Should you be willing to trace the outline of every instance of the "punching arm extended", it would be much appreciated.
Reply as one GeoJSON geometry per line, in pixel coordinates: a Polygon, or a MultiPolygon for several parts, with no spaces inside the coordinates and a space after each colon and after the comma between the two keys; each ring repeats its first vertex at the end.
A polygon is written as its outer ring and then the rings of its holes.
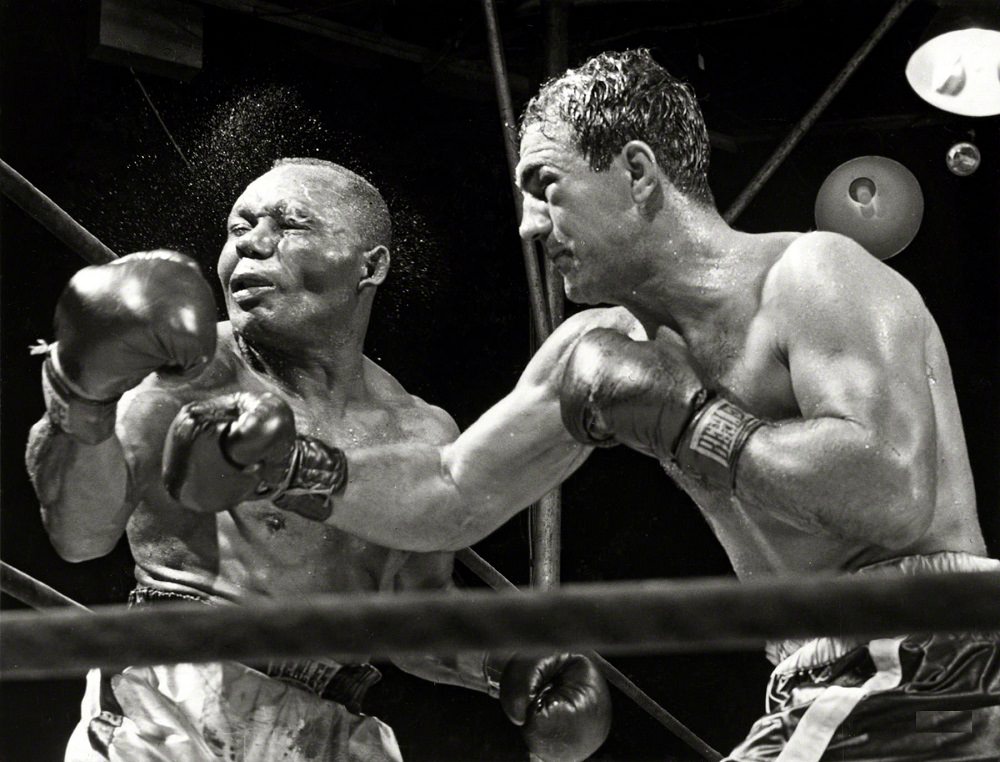
{"type": "Polygon", "coordinates": [[[344,531],[359,534],[370,541],[420,550],[463,548],[483,538],[531,503],[565,480],[586,458],[591,450],[575,442],[562,427],[556,393],[536,384],[519,384],[515,390],[483,415],[454,442],[443,447],[412,444],[348,452],[349,483],[328,521],[344,531]]]}
{"type": "Polygon", "coordinates": [[[573,440],[561,422],[558,384],[572,349],[583,334],[599,326],[627,333],[637,328],[633,317],[621,309],[597,309],[577,313],[559,327],[532,358],[512,392],[482,415],[453,442],[442,447],[411,444],[347,452],[349,480],[341,499],[337,501],[329,522],[342,529],[378,543],[421,550],[462,548],[479,541],[570,476],[593,450],[573,440]]]}
{"type": "Polygon", "coordinates": [[[573,440],[561,423],[558,382],[571,348],[588,327],[632,324],[618,310],[597,310],[575,316],[560,327],[532,359],[513,391],[449,444],[416,436],[402,443],[346,451],[295,431],[295,419],[285,403],[272,394],[238,393],[186,406],[176,417],[167,438],[162,472],[167,492],[190,509],[203,512],[223,511],[247,499],[270,499],[279,507],[328,524],[368,541],[398,549],[424,551],[459,549],[481,539],[569,476],[591,451],[573,440]]]}

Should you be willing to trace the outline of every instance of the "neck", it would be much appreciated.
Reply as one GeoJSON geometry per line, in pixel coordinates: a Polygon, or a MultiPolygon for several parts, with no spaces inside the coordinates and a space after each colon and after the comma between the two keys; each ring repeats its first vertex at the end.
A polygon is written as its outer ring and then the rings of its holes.
{"type": "Polygon", "coordinates": [[[654,336],[659,326],[666,326],[681,334],[690,345],[698,342],[700,338],[730,332],[743,326],[756,309],[761,281],[769,268],[769,247],[761,245],[766,237],[742,233],[731,228],[714,210],[690,206],[651,230],[652,241],[649,247],[651,265],[647,279],[633,288],[620,302],[641,321],[648,335],[654,336]]]}
{"type": "Polygon", "coordinates": [[[250,368],[267,377],[292,394],[303,399],[319,399],[327,403],[343,404],[352,399],[363,398],[367,393],[363,351],[364,331],[347,330],[337,327],[321,334],[326,341],[321,345],[314,342],[295,343],[285,340],[269,340],[264,337],[234,333],[237,346],[250,368]]]}

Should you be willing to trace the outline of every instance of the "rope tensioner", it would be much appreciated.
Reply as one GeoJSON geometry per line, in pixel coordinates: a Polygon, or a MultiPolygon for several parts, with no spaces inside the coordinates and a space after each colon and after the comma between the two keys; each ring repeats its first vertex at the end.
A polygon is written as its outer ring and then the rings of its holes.
{"type": "Polygon", "coordinates": [[[139,610],[100,606],[93,614],[8,612],[3,620],[0,678],[40,678],[79,673],[86,668],[227,659],[258,660],[265,658],[325,655],[345,661],[396,654],[451,653],[478,649],[547,652],[554,650],[597,649],[607,653],[641,653],[719,650],[760,647],[765,640],[828,635],[865,638],[903,633],[1000,629],[1000,571],[898,578],[826,577],[741,583],[728,579],[576,585],[550,591],[513,594],[482,591],[458,593],[420,592],[385,595],[327,595],[289,602],[264,602],[254,606],[210,606],[179,604],[139,610]]]}

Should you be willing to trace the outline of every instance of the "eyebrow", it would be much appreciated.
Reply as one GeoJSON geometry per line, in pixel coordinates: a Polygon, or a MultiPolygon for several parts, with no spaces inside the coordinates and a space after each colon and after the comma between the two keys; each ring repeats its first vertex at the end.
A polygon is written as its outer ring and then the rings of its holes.
{"type": "Polygon", "coordinates": [[[290,216],[305,219],[311,219],[314,215],[298,202],[285,200],[264,207],[264,211],[270,215],[276,217],[286,217],[290,216]]]}
{"type": "Polygon", "coordinates": [[[276,203],[264,205],[260,209],[261,215],[255,211],[255,205],[247,203],[241,203],[233,207],[229,214],[229,218],[267,215],[276,218],[286,217],[290,216],[307,220],[315,219],[315,214],[296,202],[281,201],[276,203]]]}
{"type": "Polygon", "coordinates": [[[517,174],[515,178],[515,185],[518,189],[523,191],[525,186],[535,179],[544,163],[539,161],[532,161],[517,170],[517,174]]]}

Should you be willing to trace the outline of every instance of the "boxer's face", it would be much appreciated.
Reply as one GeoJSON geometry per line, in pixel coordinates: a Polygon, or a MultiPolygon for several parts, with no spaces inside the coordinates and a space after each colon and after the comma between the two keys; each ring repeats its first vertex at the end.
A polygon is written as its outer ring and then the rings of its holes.
{"type": "Polygon", "coordinates": [[[520,235],[525,241],[538,240],[564,278],[566,294],[573,301],[587,303],[611,301],[626,274],[624,265],[628,258],[631,201],[628,173],[617,159],[607,171],[595,172],[586,159],[575,147],[565,126],[535,124],[528,128],[521,142],[520,157],[515,176],[522,193],[523,207],[520,235]]]}
{"type": "Polygon", "coordinates": [[[218,270],[233,327],[241,331],[257,326],[270,332],[296,331],[327,324],[331,317],[343,314],[357,305],[358,283],[364,272],[364,263],[354,230],[341,202],[337,175],[323,167],[288,165],[276,168],[251,183],[235,203],[227,223],[227,239],[219,259],[218,270]]]}

